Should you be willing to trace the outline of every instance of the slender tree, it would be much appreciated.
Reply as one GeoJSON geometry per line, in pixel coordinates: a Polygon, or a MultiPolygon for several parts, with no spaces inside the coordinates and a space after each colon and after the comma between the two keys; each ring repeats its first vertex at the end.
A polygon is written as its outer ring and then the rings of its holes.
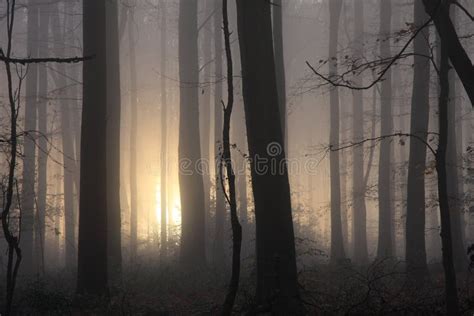
{"type": "MultiPolygon", "coordinates": [[[[379,223],[377,256],[382,259],[393,256],[392,241],[392,202],[391,189],[392,183],[391,174],[391,140],[387,138],[382,140],[380,146],[378,181],[379,223]]],[[[383,77],[381,85],[381,135],[390,135],[393,131],[392,106],[392,78],[390,67],[383,77]]],[[[380,0],[380,52],[381,58],[391,58],[390,39],[392,10],[391,5],[391,0],[380,0]]]]}
{"type": "MultiPolygon", "coordinates": [[[[408,279],[420,284],[426,276],[428,272],[426,258],[425,231],[425,186],[426,148],[425,144],[414,139],[410,139],[410,145],[407,190],[406,231],[406,264],[408,279]]],[[[429,38],[429,32],[427,29],[422,31],[414,40],[414,49],[413,88],[411,104],[411,116],[410,133],[426,141],[428,134],[429,112],[429,97],[430,63],[428,59],[424,57],[430,55],[429,38]]],[[[422,0],[416,0],[414,3],[414,23],[415,27],[421,27],[429,18],[423,10],[423,5],[422,0]]]]}
{"type": "Polygon", "coordinates": [[[441,47],[440,70],[440,80],[439,111],[438,115],[439,121],[439,141],[437,150],[435,154],[438,185],[439,208],[440,212],[443,265],[445,276],[446,311],[448,315],[460,315],[458,297],[458,293],[453,251],[453,227],[449,198],[447,158],[449,126],[449,96],[450,92],[449,87],[449,48],[446,46],[450,44],[446,38],[447,34],[445,28],[440,28],[441,47]]]}
{"type": "Polygon", "coordinates": [[[201,174],[194,169],[201,156],[199,125],[199,113],[198,90],[199,75],[198,52],[197,7],[197,0],[180,0],[179,11],[179,66],[180,88],[179,140],[178,153],[181,168],[179,176],[182,221],[181,230],[181,247],[180,260],[183,266],[199,266],[205,264],[205,212],[203,179],[201,174]]]}
{"type": "MultiPolygon", "coordinates": [[[[233,63],[231,45],[230,39],[231,35],[229,26],[228,9],[228,0],[222,0],[223,31],[225,42],[225,47],[227,70],[227,102],[224,106],[223,135],[223,145],[222,162],[225,166],[228,187],[228,191],[225,195],[230,208],[230,217],[232,232],[232,263],[231,278],[228,291],[225,300],[223,308],[223,315],[231,315],[239,285],[241,265],[242,228],[239,220],[237,208],[236,178],[232,161],[232,157],[230,140],[231,122],[234,104],[234,86],[233,63]]],[[[225,188],[222,169],[221,168],[220,173],[222,190],[225,192],[225,188]]]]}
{"type": "MultiPolygon", "coordinates": [[[[73,268],[76,264],[76,256],[74,226],[74,179],[73,179],[76,166],[74,158],[74,144],[71,123],[71,113],[73,94],[73,89],[69,88],[65,93],[67,97],[60,105],[61,138],[63,161],[63,184],[65,229],[64,233],[65,251],[65,263],[67,268],[73,268]]],[[[65,46],[68,41],[68,35],[64,32],[60,31],[65,29],[61,24],[58,5],[57,4],[52,7],[53,11],[51,15],[51,26],[54,42],[54,51],[57,56],[64,56],[66,51],[65,46]]],[[[66,84],[73,84],[72,80],[68,79],[70,72],[65,66],[65,64],[58,64],[57,69],[57,73],[63,74],[67,77],[66,84]]],[[[55,77],[55,81],[57,88],[61,87],[62,82],[59,77],[55,77]]],[[[70,14],[66,14],[63,23],[67,25],[70,14]]],[[[70,4],[68,9],[71,9],[70,4]]]]}
{"type": "MultiPolygon", "coordinates": [[[[331,193],[331,251],[330,258],[333,263],[345,257],[344,250],[342,232],[341,209],[341,194],[340,171],[340,160],[339,151],[331,150],[330,155],[330,171],[331,193]]],[[[329,46],[329,55],[331,60],[329,64],[329,77],[338,76],[337,55],[337,48],[339,37],[339,24],[342,7],[342,0],[331,0],[329,3],[330,25],[329,46]]],[[[339,92],[338,87],[332,87],[330,93],[330,144],[331,148],[339,148],[340,120],[340,115],[339,92]]]]}
{"type": "Polygon", "coordinates": [[[121,216],[120,193],[120,137],[121,105],[119,39],[118,0],[110,0],[106,2],[107,52],[107,203],[108,225],[108,259],[110,280],[114,283],[120,282],[122,263],[121,238],[121,216]]]}
{"type": "Polygon", "coordinates": [[[94,58],[84,63],[83,70],[83,101],[81,143],[80,212],[79,219],[78,266],[77,279],[77,294],[103,295],[107,290],[107,204],[106,142],[107,120],[107,91],[106,24],[106,0],[83,0],[83,16],[84,56],[94,56],[94,58]]]}
{"type": "MultiPolygon", "coordinates": [[[[352,180],[353,190],[352,194],[353,202],[353,235],[354,261],[359,264],[364,264],[368,262],[366,216],[366,204],[365,200],[366,188],[364,180],[364,150],[363,146],[353,146],[353,161],[352,180]]],[[[354,55],[359,59],[364,53],[363,47],[364,39],[364,0],[354,0],[354,55]]],[[[361,142],[364,138],[364,115],[363,94],[363,90],[353,90],[353,142],[361,142]]],[[[360,85],[363,78],[355,77],[355,84],[360,85]]]]}
{"type": "MultiPolygon", "coordinates": [[[[37,104],[38,82],[38,64],[31,64],[28,70],[28,74],[26,78],[25,105],[25,111],[24,130],[28,133],[24,141],[24,145],[23,172],[22,176],[23,182],[21,195],[22,215],[22,223],[21,230],[23,259],[25,263],[24,270],[27,273],[32,273],[34,268],[33,254],[34,238],[35,189],[36,159],[35,131],[37,130],[37,104]]],[[[38,0],[28,0],[27,23],[28,36],[27,47],[27,55],[33,57],[38,57],[39,27],[39,11],[38,0]]]]}
{"type": "MultiPolygon", "coordinates": [[[[37,211],[35,229],[36,261],[37,273],[44,274],[44,259],[46,220],[47,186],[48,141],[49,137],[48,132],[48,120],[47,116],[48,94],[48,73],[46,65],[42,64],[38,66],[38,101],[37,105],[38,117],[38,133],[39,133],[37,162],[38,166],[37,193],[36,201],[37,211]]],[[[49,49],[48,45],[49,39],[50,11],[50,7],[44,0],[39,7],[39,41],[38,56],[47,56],[49,49]]]]}
{"type": "Polygon", "coordinates": [[[161,230],[160,234],[161,250],[160,254],[162,259],[166,258],[167,250],[167,173],[167,139],[168,135],[167,130],[168,125],[167,122],[168,118],[167,89],[165,74],[166,74],[167,50],[167,17],[166,2],[163,0],[161,2],[161,32],[160,55],[160,69],[163,75],[160,81],[161,95],[161,131],[160,168],[160,190],[161,230]]]}
{"type": "Polygon", "coordinates": [[[271,3],[265,0],[237,0],[238,31],[241,55],[243,86],[248,143],[251,160],[252,183],[255,206],[256,227],[257,303],[281,314],[290,313],[297,314],[301,311],[299,307],[295,251],[288,172],[284,163],[283,137],[279,109],[273,45],[271,17],[271,3]],[[282,167],[280,172],[271,172],[271,162],[282,167]]]}
{"type": "MultiPolygon", "coordinates": [[[[457,134],[462,133],[462,124],[457,124],[458,103],[456,93],[456,83],[457,77],[455,71],[449,71],[448,76],[449,86],[448,127],[448,138],[446,152],[447,184],[449,200],[449,205],[451,217],[454,264],[457,271],[462,272],[465,270],[467,263],[464,244],[463,223],[463,212],[462,197],[459,178],[459,174],[462,173],[462,167],[458,158],[457,134]]],[[[456,15],[453,6],[451,9],[451,20],[456,26],[456,15]]]]}
{"type": "Polygon", "coordinates": [[[130,74],[130,100],[131,116],[130,139],[130,219],[131,257],[132,261],[136,259],[138,243],[138,203],[137,156],[137,140],[138,124],[137,83],[135,42],[134,21],[134,11],[131,7],[128,12],[129,16],[128,21],[129,60],[130,74]]]}
{"type": "Polygon", "coordinates": [[[214,261],[217,266],[223,267],[225,262],[225,239],[224,235],[225,231],[226,208],[222,186],[220,184],[220,176],[219,171],[221,164],[222,147],[223,123],[222,101],[223,91],[222,83],[220,81],[223,76],[223,64],[222,55],[223,51],[222,30],[222,0],[214,0],[215,7],[214,18],[214,55],[215,75],[216,81],[214,95],[214,122],[215,128],[214,143],[215,157],[216,161],[215,172],[216,193],[215,200],[215,228],[214,251],[214,261]]]}
{"type": "Polygon", "coordinates": [[[282,0],[275,0],[272,7],[273,19],[274,52],[275,56],[275,65],[277,77],[278,94],[280,110],[281,122],[283,131],[286,153],[288,148],[288,128],[287,124],[286,91],[286,78],[285,67],[283,31],[283,11],[284,9],[282,0]]]}

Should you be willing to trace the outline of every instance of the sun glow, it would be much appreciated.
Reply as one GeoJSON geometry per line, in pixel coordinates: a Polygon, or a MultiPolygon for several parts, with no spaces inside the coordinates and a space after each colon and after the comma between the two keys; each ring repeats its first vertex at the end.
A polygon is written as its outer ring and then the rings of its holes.
{"type": "MultiPolygon", "coordinates": [[[[167,216],[167,226],[177,226],[181,225],[181,209],[179,193],[177,193],[177,190],[173,190],[168,196],[168,200],[166,208],[168,209],[167,216]]],[[[160,186],[158,183],[156,186],[156,208],[155,206],[156,214],[156,219],[159,224],[161,224],[161,216],[162,212],[161,205],[161,191],[160,186]]]]}

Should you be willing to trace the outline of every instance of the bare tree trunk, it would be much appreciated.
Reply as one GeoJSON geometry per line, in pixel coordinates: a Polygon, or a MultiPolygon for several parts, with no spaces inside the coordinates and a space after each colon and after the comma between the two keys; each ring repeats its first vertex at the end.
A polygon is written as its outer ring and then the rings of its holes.
{"type": "MultiPolygon", "coordinates": [[[[330,256],[331,262],[335,263],[345,257],[342,233],[341,210],[341,193],[340,172],[339,151],[335,150],[331,150],[330,155],[330,171],[331,193],[331,252],[330,256]]],[[[338,0],[331,0],[329,4],[330,16],[330,27],[329,56],[330,60],[329,65],[329,72],[331,77],[337,76],[338,72],[337,59],[337,48],[339,36],[339,24],[342,7],[342,1],[338,0]]],[[[339,148],[340,121],[340,116],[339,91],[337,87],[332,87],[330,93],[330,144],[331,148],[339,148]]]]}
{"type": "Polygon", "coordinates": [[[284,164],[283,136],[279,108],[273,47],[271,17],[271,4],[265,0],[237,0],[238,28],[242,66],[243,90],[247,127],[247,133],[251,162],[252,184],[254,197],[256,222],[257,303],[269,312],[276,311],[281,314],[301,314],[302,310],[298,297],[294,233],[292,219],[289,181],[286,164],[284,164]],[[277,172],[271,172],[271,162],[283,167],[277,172]],[[263,160],[263,164],[255,161],[257,157],[263,160]]]}
{"type": "MultiPolygon", "coordinates": [[[[455,268],[458,272],[463,272],[467,266],[466,248],[464,246],[463,222],[462,215],[463,209],[462,196],[460,192],[459,181],[459,174],[462,170],[459,164],[457,146],[457,133],[462,130],[461,124],[456,123],[457,104],[456,97],[456,77],[455,72],[449,70],[448,77],[449,84],[448,125],[448,136],[446,152],[446,161],[447,183],[450,213],[451,217],[453,250],[453,256],[455,268]]],[[[451,20],[456,24],[455,8],[451,8],[451,20]]]]}
{"type": "MultiPolygon", "coordinates": [[[[449,104],[449,70],[448,47],[449,41],[446,40],[446,33],[440,33],[441,41],[440,84],[439,109],[439,142],[436,154],[436,166],[438,178],[438,191],[441,225],[442,252],[445,277],[445,290],[447,309],[447,315],[459,315],[458,297],[456,282],[456,275],[454,263],[452,229],[449,196],[447,165],[448,136],[449,132],[449,112],[448,108],[449,104]]],[[[443,32],[443,27],[440,31],[443,32]]]]}
{"type": "Polygon", "coordinates": [[[206,263],[205,246],[205,214],[203,178],[194,168],[201,157],[200,135],[199,128],[199,106],[198,89],[199,75],[198,52],[197,9],[197,0],[180,0],[179,15],[179,63],[180,85],[180,124],[178,153],[180,162],[189,162],[188,168],[180,171],[179,179],[180,189],[182,222],[180,262],[184,266],[202,266],[206,263]]]}
{"type": "MultiPolygon", "coordinates": [[[[393,256],[392,241],[392,217],[391,174],[391,139],[382,139],[380,146],[380,151],[378,181],[379,223],[378,242],[377,257],[381,259],[393,256]]],[[[381,135],[389,135],[393,133],[392,104],[392,86],[391,70],[389,69],[386,73],[381,84],[381,135]]],[[[391,0],[380,0],[380,50],[381,58],[391,58],[391,53],[390,45],[391,19],[392,15],[391,0]]]]}
{"type": "Polygon", "coordinates": [[[83,0],[83,12],[84,56],[96,56],[83,64],[83,102],[81,148],[80,206],[77,287],[77,294],[104,295],[107,291],[107,227],[107,181],[106,164],[107,98],[106,17],[106,0],[83,0]]]}
{"type": "Polygon", "coordinates": [[[167,112],[168,108],[167,99],[166,71],[167,45],[167,18],[166,1],[162,0],[161,3],[161,22],[160,69],[162,76],[160,81],[161,85],[161,141],[160,164],[160,196],[161,208],[160,206],[161,214],[161,235],[160,233],[161,248],[160,255],[162,260],[166,258],[167,254],[167,206],[167,139],[168,135],[167,130],[168,125],[167,124],[168,116],[167,112]]]}
{"type": "MultiPolygon", "coordinates": [[[[23,258],[25,263],[22,270],[29,274],[33,273],[35,264],[33,259],[34,239],[35,198],[36,152],[35,139],[36,135],[34,133],[37,129],[37,104],[38,82],[38,64],[31,64],[28,69],[28,74],[26,78],[26,86],[25,117],[24,130],[29,133],[25,138],[23,152],[24,156],[23,161],[23,172],[22,176],[23,182],[21,195],[22,215],[21,237],[23,258]]],[[[39,27],[39,11],[38,0],[28,0],[28,28],[27,52],[28,56],[34,57],[38,57],[39,27]]]]}
{"type": "MultiPolygon", "coordinates": [[[[230,208],[230,213],[232,232],[232,263],[231,278],[228,290],[223,307],[222,315],[231,315],[239,285],[241,261],[242,227],[239,221],[237,210],[237,199],[235,175],[232,160],[230,138],[231,122],[234,103],[233,64],[230,37],[228,13],[228,4],[227,0],[223,0],[222,4],[223,28],[225,43],[225,47],[227,67],[227,78],[228,98],[227,103],[224,108],[223,137],[223,147],[222,162],[225,166],[228,186],[228,194],[224,193],[230,208]]],[[[221,168],[220,173],[222,190],[225,192],[224,177],[221,168]]]]}
{"type": "MultiPolygon", "coordinates": [[[[212,28],[213,23],[210,15],[215,15],[215,6],[213,0],[204,0],[204,10],[206,19],[200,31],[203,37],[201,48],[203,54],[201,70],[202,74],[201,81],[201,85],[203,85],[201,94],[200,115],[201,146],[202,154],[202,160],[208,162],[213,161],[210,156],[211,154],[211,139],[215,138],[211,134],[211,125],[213,114],[211,117],[211,111],[212,77],[211,73],[212,67],[212,35],[214,31],[212,28]]],[[[212,215],[211,214],[211,183],[212,183],[210,171],[207,169],[203,175],[205,199],[206,241],[206,251],[210,245],[213,246],[211,241],[214,237],[209,230],[212,215]]]]}
{"type": "MultiPolygon", "coordinates": [[[[47,111],[48,99],[47,101],[48,85],[48,74],[46,65],[39,65],[38,70],[38,101],[37,105],[38,111],[38,130],[39,134],[38,145],[38,179],[37,190],[38,190],[36,202],[37,210],[35,229],[35,242],[36,248],[34,252],[35,254],[37,273],[43,275],[44,273],[44,259],[46,220],[47,186],[47,172],[48,150],[48,141],[51,141],[48,131],[47,111]]],[[[44,2],[40,4],[39,15],[39,43],[38,56],[47,56],[48,52],[49,29],[50,17],[50,7],[44,2]]]]}
{"type": "Polygon", "coordinates": [[[216,163],[215,170],[215,184],[216,190],[215,203],[215,228],[214,251],[214,260],[216,265],[222,269],[225,265],[225,238],[226,206],[222,186],[220,185],[219,170],[221,164],[220,159],[223,150],[221,138],[223,131],[222,94],[222,85],[220,81],[223,77],[223,66],[222,53],[223,49],[222,36],[222,0],[215,0],[214,24],[214,28],[215,76],[216,82],[214,96],[214,121],[215,125],[214,146],[216,163]]]}
{"type": "MultiPolygon", "coordinates": [[[[364,181],[364,150],[363,146],[355,146],[353,149],[353,166],[352,175],[353,193],[352,191],[353,207],[352,219],[353,221],[353,233],[352,242],[354,249],[353,260],[358,264],[366,264],[368,261],[366,216],[366,204],[365,200],[366,188],[364,181]]],[[[354,18],[355,22],[354,29],[354,53],[357,59],[364,55],[363,45],[364,41],[364,0],[354,0],[354,18]]],[[[359,90],[353,90],[353,142],[361,142],[364,138],[364,116],[363,91],[359,90]]],[[[361,84],[362,78],[356,77],[355,85],[361,84]]]]}
{"type": "Polygon", "coordinates": [[[130,74],[130,100],[131,116],[130,139],[130,227],[130,243],[131,259],[133,263],[136,260],[138,244],[138,203],[137,160],[137,144],[138,114],[137,93],[136,62],[134,22],[134,13],[133,8],[129,8],[129,13],[128,22],[129,60],[130,74]]]}
{"type": "Polygon", "coordinates": [[[278,98],[280,109],[281,124],[283,131],[285,148],[285,152],[288,153],[288,133],[287,118],[286,95],[286,78],[285,65],[284,52],[283,27],[283,17],[284,5],[282,0],[275,0],[272,7],[273,17],[273,34],[274,42],[275,66],[277,78],[278,98]]]}
{"type": "MultiPolygon", "coordinates": [[[[420,285],[426,277],[428,273],[426,258],[425,231],[425,186],[426,146],[419,141],[412,138],[410,144],[407,190],[406,233],[406,255],[408,279],[420,285]]],[[[423,30],[414,40],[414,51],[416,55],[414,58],[414,67],[413,90],[411,106],[411,118],[410,133],[420,138],[425,141],[427,140],[429,117],[429,92],[430,70],[430,61],[423,56],[430,55],[430,48],[428,43],[429,33],[427,30],[423,30]]],[[[422,0],[416,0],[414,4],[414,25],[419,28],[427,21],[428,17],[423,10],[423,5],[422,0]]]]}
{"type": "MultiPolygon", "coordinates": [[[[66,100],[61,103],[60,112],[61,132],[63,163],[63,178],[64,209],[65,229],[64,233],[65,251],[65,262],[66,268],[72,270],[76,263],[76,255],[74,227],[75,226],[74,215],[74,172],[76,172],[76,165],[73,144],[74,146],[71,123],[71,108],[73,104],[71,100],[75,97],[73,94],[73,89],[69,88],[66,92],[66,100]]],[[[54,50],[56,56],[64,56],[66,51],[64,43],[68,43],[68,39],[66,33],[61,31],[62,27],[60,19],[58,5],[54,5],[53,8],[51,26],[55,45],[54,50]]],[[[58,73],[68,76],[68,72],[64,64],[58,64],[58,73]]],[[[70,18],[67,14],[63,23],[67,25],[70,18]]],[[[60,88],[60,83],[62,79],[57,78],[56,83],[57,88],[60,88]]],[[[70,80],[66,80],[66,84],[75,84],[70,80]]],[[[70,5],[68,9],[72,9],[70,5]]]]}
{"type": "Polygon", "coordinates": [[[116,285],[121,282],[122,262],[121,237],[121,215],[120,192],[120,153],[121,109],[120,50],[119,39],[118,0],[107,1],[106,13],[107,25],[107,119],[107,203],[108,225],[108,248],[109,270],[110,281],[116,285]]]}

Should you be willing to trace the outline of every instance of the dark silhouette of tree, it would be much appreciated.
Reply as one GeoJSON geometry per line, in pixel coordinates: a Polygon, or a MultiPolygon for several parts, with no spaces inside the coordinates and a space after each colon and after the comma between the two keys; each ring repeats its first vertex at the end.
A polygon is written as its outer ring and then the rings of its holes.
{"type": "Polygon", "coordinates": [[[294,239],[288,173],[284,163],[283,136],[279,110],[273,46],[270,2],[263,0],[237,0],[238,30],[241,56],[243,87],[248,143],[251,160],[252,183],[255,206],[256,234],[257,286],[256,290],[257,304],[264,309],[284,314],[290,313],[297,314],[301,311],[299,307],[294,239]],[[272,161],[283,167],[281,172],[271,172],[270,165],[272,161]],[[271,149],[276,146],[276,151],[271,149]]]}
{"type": "Polygon", "coordinates": [[[215,222],[214,257],[214,263],[219,267],[224,267],[225,261],[225,234],[226,208],[224,194],[223,190],[220,184],[219,166],[221,165],[220,159],[222,154],[223,117],[222,104],[223,87],[221,81],[223,77],[223,58],[222,54],[223,50],[222,31],[222,0],[214,0],[215,10],[213,15],[214,19],[214,69],[216,81],[214,95],[214,123],[215,127],[214,142],[215,158],[216,162],[215,183],[216,188],[215,201],[215,222]]]}
{"type": "MultiPolygon", "coordinates": [[[[363,146],[355,146],[353,149],[352,181],[353,189],[352,195],[353,201],[353,233],[354,261],[358,264],[364,264],[368,262],[367,238],[367,230],[366,226],[367,216],[365,197],[366,191],[366,185],[364,179],[364,150],[363,146]]],[[[364,53],[364,0],[354,0],[354,55],[359,59],[364,53]]],[[[353,141],[358,142],[364,139],[364,115],[363,90],[353,90],[353,141]]],[[[361,85],[362,78],[358,76],[354,78],[355,85],[361,85]]]]}
{"type": "MultiPolygon", "coordinates": [[[[426,207],[425,196],[425,174],[427,150],[426,146],[422,143],[411,140],[410,145],[408,169],[406,222],[406,248],[407,274],[408,280],[411,280],[420,285],[428,273],[426,258],[425,231],[425,211],[426,207]]],[[[419,36],[414,39],[414,53],[413,84],[411,106],[411,115],[410,132],[426,141],[428,137],[429,110],[430,106],[429,101],[430,60],[422,56],[429,56],[430,52],[429,39],[429,29],[424,29],[419,36]]],[[[423,10],[422,2],[419,0],[414,2],[414,23],[415,27],[421,27],[429,18],[423,10]]]]}
{"type": "MultiPolygon", "coordinates": [[[[341,208],[341,194],[340,171],[340,161],[339,152],[335,151],[330,151],[330,158],[331,208],[331,251],[330,258],[333,263],[345,257],[342,233],[341,208]]],[[[337,58],[337,48],[339,37],[339,24],[342,7],[342,0],[333,0],[329,2],[330,24],[329,47],[329,55],[331,60],[329,63],[329,77],[337,76],[338,71],[337,58]]],[[[338,87],[332,87],[330,91],[330,137],[329,141],[331,146],[335,148],[339,147],[340,125],[340,107],[338,87]]]]}
{"type": "Polygon", "coordinates": [[[231,278],[228,290],[223,307],[222,315],[231,315],[239,285],[241,265],[242,227],[239,221],[237,207],[236,178],[233,167],[230,139],[231,122],[234,103],[233,64],[232,53],[230,39],[231,34],[229,29],[228,8],[228,0],[223,0],[222,3],[223,28],[225,47],[227,70],[227,93],[228,91],[227,105],[222,102],[224,110],[223,133],[223,149],[220,172],[221,182],[221,186],[230,207],[230,217],[232,232],[232,263],[231,278]],[[225,167],[228,187],[228,193],[226,193],[222,169],[222,165],[225,167]]]}
{"type": "MultiPolygon", "coordinates": [[[[447,52],[452,65],[456,71],[474,108],[474,68],[468,54],[461,43],[454,24],[450,17],[450,9],[451,1],[437,0],[422,0],[427,14],[430,15],[435,25],[439,35],[447,42],[447,52]]],[[[465,10],[463,6],[458,1],[454,1],[455,5],[465,10]]]]}
{"type": "MultiPolygon", "coordinates": [[[[38,167],[37,190],[36,204],[37,210],[35,228],[35,248],[36,271],[40,274],[44,274],[44,256],[45,244],[47,193],[47,172],[48,150],[48,126],[47,109],[48,103],[47,99],[48,87],[48,72],[45,64],[40,64],[38,70],[38,99],[37,104],[38,124],[38,132],[41,136],[37,141],[38,148],[37,163],[38,167]]],[[[49,38],[50,14],[51,7],[44,1],[39,4],[39,39],[38,56],[47,56],[49,48],[48,46],[49,38]]]]}
{"type": "Polygon", "coordinates": [[[206,260],[205,253],[205,215],[203,177],[194,168],[201,157],[199,122],[198,86],[199,78],[198,49],[197,8],[197,0],[180,0],[179,13],[179,66],[180,88],[180,124],[178,154],[180,163],[188,162],[188,168],[181,168],[179,176],[182,222],[181,233],[180,260],[183,266],[197,266],[204,265],[206,260]]]}
{"type": "Polygon", "coordinates": [[[107,204],[108,226],[108,260],[110,281],[115,284],[119,283],[121,278],[122,264],[121,237],[121,216],[120,193],[120,124],[121,118],[120,57],[118,7],[119,1],[115,0],[111,0],[106,2],[107,36],[107,204]]]}
{"type": "MultiPolygon", "coordinates": [[[[455,269],[460,272],[464,272],[467,264],[465,251],[464,238],[464,234],[462,197],[460,185],[459,175],[462,171],[458,158],[457,143],[457,136],[462,133],[462,124],[457,124],[456,115],[458,108],[456,94],[456,83],[457,77],[455,72],[450,69],[448,76],[449,85],[448,120],[448,138],[446,152],[447,184],[449,200],[449,205],[451,218],[453,245],[453,256],[455,269]]],[[[456,12],[454,7],[451,7],[451,19],[454,25],[456,22],[456,12]]]]}
{"type": "MultiPolygon", "coordinates": [[[[74,201],[74,174],[77,168],[75,159],[73,133],[71,123],[73,105],[74,91],[71,87],[66,90],[66,99],[61,104],[60,112],[63,167],[64,214],[65,228],[64,232],[65,252],[65,259],[66,269],[72,269],[76,264],[76,250],[75,246],[76,242],[75,230],[74,201]]],[[[53,11],[51,15],[51,27],[53,35],[54,45],[54,53],[58,56],[64,56],[66,51],[65,45],[70,43],[70,37],[63,31],[64,27],[61,24],[58,5],[53,6],[53,11]]],[[[63,63],[57,64],[57,73],[63,74],[67,77],[66,82],[69,85],[75,84],[69,78],[70,73],[63,63]]],[[[52,74],[57,87],[60,87],[63,78],[58,77],[54,71],[52,74]]],[[[70,16],[66,14],[63,24],[68,26],[70,16]]],[[[69,2],[67,7],[68,13],[72,11],[73,5],[69,2]]]]}
{"type": "MultiPolygon", "coordinates": [[[[167,131],[168,123],[167,125],[168,116],[167,91],[166,78],[162,77],[160,81],[161,97],[161,137],[160,160],[160,189],[161,229],[160,236],[161,248],[160,255],[162,259],[166,258],[167,252],[167,206],[167,139],[168,135],[167,131]]],[[[166,74],[167,66],[166,68],[167,59],[167,13],[166,0],[161,0],[161,32],[160,55],[160,70],[162,74],[166,74]]]]}
{"type": "Polygon", "coordinates": [[[449,49],[450,41],[446,40],[448,32],[444,28],[440,28],[441,48],[440,68],[439,79],[440,88],[439,103],[439,141],[438,148],[435,154],[438,183],[438,192],[441,226],[442,254],[445,279],[446,311],[448,315],[460,315],[459,307],[453,251],[453,228],[449,197],[447,166],[447,158],[449,123],[449,115],[448,111],[450,90],[449,89],[449,49]]]}
{"type": "MultiPolygon", "coordinates": [[[[392,204],[391,187],[392,183],[391,174],[391,160],[392,150],[391,139],[386,139],[381,142],[380,147],[378,182],[379,223],[377,257],[380,258],[385,258],[393,256],[392,241],[392,204]]],[[[392,108],[392,78],[391,69],[388,69],[383,78],[381,84],[381,134],[386,135],[391,134],[393,129],[392,108]]],[[[391,57],[390,40],[392,11],[391,4],[391,0],[380,0],[380,52],[381,58],[387,58],[391,57]]]]}
{"type": "Polygon", "coordinates": [[[130,236],[130,242],[131,258],[132,262],[135,262],[137,254],[138,242],[138,195],[137,162],[138,120],[138,107],[137,84],[136,59],[134,21],[134,12],[133,8],[129,8],[128,13],[128,30],[129,52],[130,82],[130,106],[131,110],[130,145],[130,236]]]}
{"type": "Polygon", "coordinates": [[[107,229],[107,162],[106,158],[107,104],[107,68],[106,45],[107,41],[106,30],[106,0],[83,0],[83,12],[84,56],[94,56],[94,58],[84,63],[83,70],[83,100],[81,146],[80,198],[78,258],[77,289],[77,294],[104,295],[108,289],[107,274],[107,229]]]}
{"type": "MultiPolygon", "coordinates": [[[[23,152],[24,152],[23,163],[23,182],[21,195],[22,215],[22,225],[21,229],[23,258],[25,263],[23,267],[23,272],[30,274],[34,272],[34,262],[33,258],[34,236],[35,192],[36,156],[36,148],[34,135],[25,137],[23,152]]],[[[32,132],[37,130],[37,104],[38,82],[38,64],[32,64],[29,67],[26,79],[25,104],[25,115],[24,130],[32,132]]],[[[39,8],[37,0],[28,0],[27,22],[28,37],[27,46],[27,54],[32,58],[38,57],[39,29],[39,8]]]]}
{"type": "Polygon", "coordinates": [[[278,92],[281,121],[283,131],[286,153],[288,149],[288,131],[287,122],[286,79],[285,64],[284,53],[283,22],[283,11],[284,9],[282,0],[275,0],[272,7],[273,21],[274,52],[275,56],[278,92]]]}

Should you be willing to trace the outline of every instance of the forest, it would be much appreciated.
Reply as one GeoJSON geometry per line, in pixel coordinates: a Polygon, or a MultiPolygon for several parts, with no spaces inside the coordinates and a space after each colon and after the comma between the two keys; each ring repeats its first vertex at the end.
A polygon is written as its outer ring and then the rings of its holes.
{"type": "Polygon", "coordinates": [[[0,316],[35,315],[474,315],[474,0],[0,0],[0,316]]]}

